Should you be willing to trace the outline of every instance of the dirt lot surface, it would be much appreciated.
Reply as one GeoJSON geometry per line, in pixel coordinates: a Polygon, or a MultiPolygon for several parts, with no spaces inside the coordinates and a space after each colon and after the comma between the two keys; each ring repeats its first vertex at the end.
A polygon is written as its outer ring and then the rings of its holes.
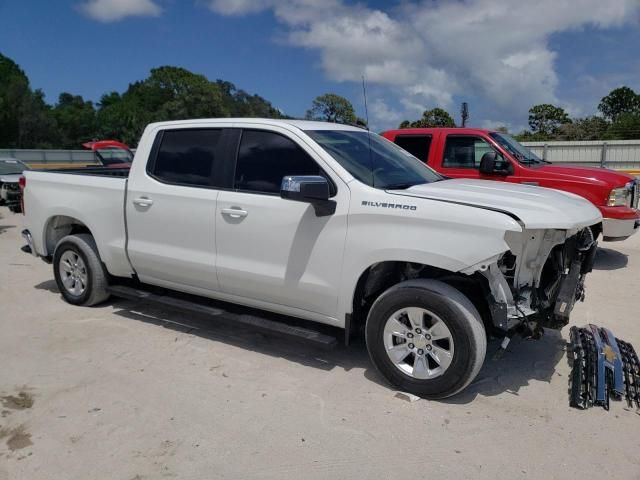
{"type": "MultiPolygon", "coordinates": [[[[61,301],[50,266],[19,251],[22,217],[0,208],[0,414],[0,480],[89,479],[130,480],[171,478],[190,479],[307,479],[474,478],[499,479],[640,478],[640,414],[618,401],[608,413],[599,407],[581,412],[568,407],[567,384],[569,369],[564,349],[569,331],[548,332],[541,341],[514,340],[502,360],[491,360],[499,342],[492,340],[485,365],[476,381],[463,393],[445,402],[401,400],[374,370],[362,345],[326,352],[239,329],[218,326],[210,319],[117,299],[97,308],[76,308],[61,301]]],[[[598,252],[596,269],[587,280],[587,300],[574,309],[573,324],[599,323],[640,348],[640,237],[622,243],[608,244],[598,252]]]]}

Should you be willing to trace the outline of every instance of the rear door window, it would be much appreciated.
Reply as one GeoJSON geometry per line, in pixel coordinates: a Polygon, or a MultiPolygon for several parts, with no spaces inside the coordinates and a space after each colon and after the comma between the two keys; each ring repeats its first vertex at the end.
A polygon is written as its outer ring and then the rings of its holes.
{"type": "Polygon", "coordinates": [[[161,182],[180,185],[215,188],[224,186],[224,157],[222,129],[178,129],[162,131],[158,140],[157,153],[153,162],[148,165],[148,173],[161,182]]]}
{"type": "Polygon", "coordinates": [[[427,163],[429,153],[432,139],[431,135],[397,135],[394,141],[397,145],[404,149],[423,162],[427,163]]]}

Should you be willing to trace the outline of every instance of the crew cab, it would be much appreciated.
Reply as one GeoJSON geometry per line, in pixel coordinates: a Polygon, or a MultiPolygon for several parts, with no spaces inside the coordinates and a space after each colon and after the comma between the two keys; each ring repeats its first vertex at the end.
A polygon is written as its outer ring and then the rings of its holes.
{"type": "MultiPolygon", "coordinates": [[[[488,331],[506,336],[519,329],[531,332],[543,326],[558,328],[566,324],[575,301],[583,297],[583,284],[593,261],[596,243],[590,231],[603,221],[598,209],[577,195],[529,186],[470,180],[447,180],[402,149],[382,137],[357,127],[320,122],[260,119],[205,119],[156,123],[146,126],[130,169],[78,169],[74,171],[27,171],[24,180],[25,225],[23,250],[53,263],[53,274],[64,299],[71,304],[89,306],[105,301],[113,292],[153,292],[162,287],[164,302],[169,296],[210,299],[256,309],[266,317],[273,314],[345,329],[346,337],[363,330],[371,360],[386,379],[403,390],[430,398],[443,398],[459,392],[474,379],[484,361],[488,331]]],[[[259,325],[253,313],[250,324],[259,325]]]]}
{"type": "Polygon", "coordinates": [[[508,134],[490,130],[470,128],[411,128],[386,131],[382,135],[405,149],[443,175],[452,178],[471,178],[534,185],[561,190],[577,194],[592,202],[602,212],[603,219],[603,241],[616,241],[628,238],[640,229],[640,213],[637,208],[640,194],[640,182],[634,176],[608,169],[573,166],[555,165],[538,157],[508,134]]]}

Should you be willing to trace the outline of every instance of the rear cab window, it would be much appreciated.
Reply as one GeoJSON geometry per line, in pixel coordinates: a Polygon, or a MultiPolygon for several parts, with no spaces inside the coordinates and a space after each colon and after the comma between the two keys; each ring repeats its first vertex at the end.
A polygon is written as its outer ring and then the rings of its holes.
{"type": "Polygon", "coordinates": [[[431,135],[418,135],[400,134],[395,137],[394,143],[410,153],[423,162],[427,163],[429,155],[432,139],[431,135]]]}
{"type": "Polygon", "coordinates": [[[223,129],[205,128],[191,129],[162,130],[156,138],[150,161],[147,166],[147,173],[160,182],[169,184],[207,188],[225,187],[225,165],[230,164],[225,159],[225,146],[223,129]]]}

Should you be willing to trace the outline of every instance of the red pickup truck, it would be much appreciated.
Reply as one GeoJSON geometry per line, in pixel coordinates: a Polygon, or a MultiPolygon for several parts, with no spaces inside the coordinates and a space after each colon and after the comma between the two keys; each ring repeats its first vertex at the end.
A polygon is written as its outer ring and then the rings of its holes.
{"type": "Polygon", "coordinates": [[[453,178],[471,178],[518,183],[557,189],[576,194],[588,199],[601,211],[603,218],[603,240],[608,241],[624,240],[640,230],[640,213],[637,208],[640,191],[640,181],[629,175],[608,169],[587,167],[555,165],[538,157],[507,134],[491,130],[468,128],[412,128],[386,131],[382,135],[418,158],[443,175],[453,178]]]}

